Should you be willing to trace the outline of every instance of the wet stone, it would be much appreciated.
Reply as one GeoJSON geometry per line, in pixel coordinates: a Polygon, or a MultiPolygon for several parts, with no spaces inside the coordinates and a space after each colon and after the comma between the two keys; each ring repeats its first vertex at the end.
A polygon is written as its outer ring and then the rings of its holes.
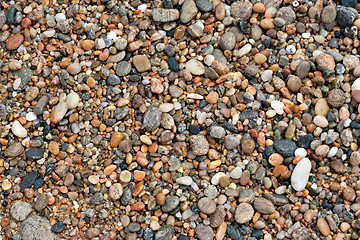
{"type": "Polygon", "coordinates": [[[40,148],[29,148],[25,153],[26,157],[29,159],[33,160],[37,160],[42,158],[44,154],[44,150],[40,148]]]}

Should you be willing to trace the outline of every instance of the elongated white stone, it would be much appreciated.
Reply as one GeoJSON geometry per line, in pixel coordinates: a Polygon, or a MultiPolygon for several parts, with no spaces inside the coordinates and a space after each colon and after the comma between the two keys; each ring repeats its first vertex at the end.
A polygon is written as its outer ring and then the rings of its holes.
{"type": "Polygon", "coordinates": [[[311,163],[309,159],[307,158],[303,158],[296,166],[293,171],[291,177],[291,184],[294,190],[299,191],[305,190],[304,189],[308,181],[311,168],[311,163]]]}
{"type": "Polygon", "coordinates": [[[15,120],[12,126],[12,131],[14,135],[21,138],[25,138],[27,136],[27,132],[26,129],[22,126],[20,122],[16,120],[16,122],[15,120]]]}
{"type": "Polygon", "coordinates": [[[250,52],[252,48],[251,44],[247,43],[249,44],[244,45],[239,51],[237,55],[239,56],[237,57],[241,57],[245,55],[250,52]]]}
{"type": "Polygon", "coordinates": [[[177,178],[176,181],[178,184],[187,185],[187,186],[191,185],[193,181],[191,177],[189,176],[182,176],[184,177],[177,178]]]}

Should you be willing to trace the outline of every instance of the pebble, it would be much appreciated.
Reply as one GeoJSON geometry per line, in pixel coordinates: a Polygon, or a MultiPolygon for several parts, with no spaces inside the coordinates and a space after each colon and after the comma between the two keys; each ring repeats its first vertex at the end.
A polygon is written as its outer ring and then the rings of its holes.
{"type": "Polygon", "coordinates": [[[203,75],[205,72],[205,68],[202,63],[197,60],[193,59],[189,61],[186,64],[186,69],[190,71],[192,74],[197,75],[203,75]]]}
{"type": "Polygon", "coordinates": [[[56,240],[58,236],[51,231],[51,226],[49,222],[46,218],[35,215],[32,215],[22,222],[19,229],[21,237],[21,239],[26,240],[41,239],[56,240]]]}
{"type": "Polygon", "coordinates": [[[246,203],[242,203],[238,205],[235,212],[235,219],[237,223],[243,224],[248,222],[252,219],[254,214],[254,210],[252,206],[250,204],[246,203]]]}
{"type": "Polygon", "coordinates": [[[297,191],[301,191],[304,190],[309,178],[309,176],[311,169],[311,163],[309,159],[307,158],[302,158],[301,160],[296,166],[293,171],[291,175],[291,185],[293,189],[297,191]]]}
{"type": "Polygon", "coordinates": [[[11,217],[17,221],[24,221],[27,217],[32,211],[32,208],[30,204],[26,202],[18,201],[12,205],[12,206],[10,210],[11,216],[11,217]]]}
{"type": "Polygon", "coordinates": [[[150,69],[151,67],[150,61],[148,59],[145,55],[136,55],[138,56],[134,56],[133,61],[134,65],[138,72],[144,72],[150,69]]]}
{"type": "Polygon", "coordinates": [[[14,122],[11,129],[14,135],[20,138],[25,138],[27,135],[27,130],[23,127],[19,121],[14,121],[14,122]]]}
{"type": "Polygon", "coordinates": [[[156,8],[151,11],[151,13],[154,20],[154,21],[159,22],[169,22],[174,21],[178,19],[180,15],[179,11],[175,9],[168,9],[160,8],[156,8]]]}
{"type": "Polygon", "coordinates": [[[9,50],[14,50],[18,49],[23,42],[24,40],[24,36],[22,34],[18,33],[13,35],[7,40],[6,44],[6,48],[9,50]]]}
{"type": "Polygon", "coordinates": [[[319,218],[317,222],[317,226],[322,235],[327,236],[329,236],[331,232],[330,231],[329,225],[328,224],[325,219],[321,218],[319,218]]]}
{"type": "Polygon", "coordinates": [[[179,185],[180,184],[190,186],[193,182],[192,178],[188,176],[184,176],[184,177],[177,178],[176,181],[179,185]]]}
{"type": "Polygon", "coordinates": [[[263,214],[272,214],[275,210],[275,208],[273,204],[268,200],[264,198],[256,198],[254,202],[254,206],[255,210],[263,214]]]}
{"type": "Polygon", "coordinates": [[[134,1],[118,5],[116,1],[101,1],[96,5],[83,1],[61,1],[59,5],[46,0],[3,3],[0,13],[1,40],[3,47],[0,63],[2,78],[0,113],[0,142],[2,153],[0,164],[2,217],[0,221],[1,235],[8,239],[69,239],[84,238],[104,240],[125,239],[165,240],[216,239],[263,239],[358,238],[358,172],[360,157],[358,146],[360,87],[360,74],[357,37],[360,28],[357,0],[345,0],[332,3],[270,0],[252,1],[167,0],[159,1],[134,1]],[[29,207],[21,221],[14,218],[16,204],[24,204],[29,207]]]}
{"type": "Polygon", "coordinates": [[[214,201],[211,198],[207,197],[202,197],[198,202],[198,206],[201,212],[202,212],[209,215],[214,213],[216,210],[216,205],[214,201]]]}

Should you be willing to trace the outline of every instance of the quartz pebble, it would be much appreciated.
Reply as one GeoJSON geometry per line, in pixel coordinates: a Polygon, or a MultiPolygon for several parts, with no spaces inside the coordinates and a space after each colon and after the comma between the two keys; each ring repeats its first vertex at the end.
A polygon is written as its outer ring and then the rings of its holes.
{"type": "Polygon", "coordinates": [[[297,164],[292,173],[291,178],[291,185],[295,191],[303,191],[308,181],[309,176],[311,168],[311,164],[309,159],[307,158],[302,158],[302,160],[297,164]]]}

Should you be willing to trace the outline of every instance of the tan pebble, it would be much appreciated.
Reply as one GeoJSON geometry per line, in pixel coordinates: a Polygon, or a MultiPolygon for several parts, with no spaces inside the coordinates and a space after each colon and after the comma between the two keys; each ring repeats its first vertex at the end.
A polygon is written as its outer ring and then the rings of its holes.
{"type": "Polygon", "coordinates": [[[346,222],[342,222],[340,226],[341,231],[345,232],[349,230],[351,226],[350,225],[350,224],[346,222]]]}
{"type": "Polygon", "coordinates": [[[217,92],[213,91],[214,92],[209,93],[207,97],[205,99],[208,103],[213,104],[217,103],[217,102],[219,98],[219,96],[217,92]]]}
{"type": "Polygon", "coordinates": [[[274,23],[274,19],[268,18],[264,18],[266,19],[261,20],[260,25],[262,28],[267,30],[269,29],[273,29],[275,27],[274,23]]]}
{"type": "Polygon", "coordinates": [[[117,166],[113,164],[112,164],[108,166],[104,169],[104,173],[107,177],[108,176],[116,170],[117,166]]]}
{"type": "Polygon", "coordinates": [[[159,161],[157,162],[153,165],[152,171],[153,170],[155,172],[156,172],[162,168],[163,166],[163,162],[159,161]]]}
{"type": "Polygon", "coordinates": [[[112,136],[110,142],[110,146],[113,147],[118,147],[118,145],[119,145],[123,138],[123,137],[122,133],[118,132],[115,132],[112,136]]]}
{"type": "Polygon", "coordinates": [[[121,184],[119,183],[114,183],[109,189],[109,194],[112,199],[115,200],[119,199],[122,196],[123,192],[123,188],[121,184]]]}
{"type": "Polygon", "coordinates": [[[95,42],[92,40],[85,39],[87,40],[83,40],[80,44],[81,48],[85,50],[86,51],[90,50],[95,47],[95,42]]]}
{"type": "Polygon", "coordinates": [[[127,170],[125,170],[120,173],[120,177],[119,177],[121,181],[126,183],[129,182],[130,182],[132,174],[127,170]]]}
{"type": "Polygon", "coordinates": [[[156,201],[160,206],[164,205],[166,197],[164,193],[160,192],[162,193],[158,193],[156,196],[156,201]]]}
{"type": "Polygon", "coordinates": [[[95,175],[92,175],[88,177],[88,181],[92,184],[97,185],[95,184],[99,183],[99,176],[95,175]]]}
{"type": "Polygon", "coordinates": [[[216,167],[220,166],[222,162],[220,161],[222,160],[216,160],[214,161],[213,161],[208,164],[208,168],[211,170],[216,168],[216,167]]]}
{"type": "Polygon", "coordinates": [[[2,183],[2,189],[5,191],[9,190],[10,188],[11,190],[11,185],[10,181],[6,179],[6,181],[5,179],[2,183]]]}
{"type": "Polygon", "coordinates": [[[256,3],[253,7],[253,11],[259,13],[264,13],[266,9],[263,3],[257,2],[259,3],[256,3]]]}
{"type": "Polygon", "coordinates": [[[49,151],[54,155],[58,155],[60,150],[59,145],[57,142],[53,141],[51,141],[48,146],[49,151]]]}
{"type": "Polygon", "coordinates": [[[317,222],[317,226],[320,232],[325,236],[329,236],[330,234],[330,229],[328,224],[325,219],[321,218],[319,218],[317,222]]]}
{"type": "Polygon", "coordinates": [[[146,135],[141,135],[140,138],[141,142],[146,143],[144,144],[151,145],[152,144],[152,140],[146,135]]]}
{"type": "Polygon", "coordinates": [[[254,59],[255,63],[260,64],[262,64],[266,62],[267,61],[267,57],[263,54],[261,53],[257,53],[254,57],[254,59]]]}
{"type": "Polygon", "coordinates": [[[270,155],[269,159],[269,163],[274,166],[281,165],[284,159],[283,158],[279,153],[272,153],[274,154],[270,155]]]}

